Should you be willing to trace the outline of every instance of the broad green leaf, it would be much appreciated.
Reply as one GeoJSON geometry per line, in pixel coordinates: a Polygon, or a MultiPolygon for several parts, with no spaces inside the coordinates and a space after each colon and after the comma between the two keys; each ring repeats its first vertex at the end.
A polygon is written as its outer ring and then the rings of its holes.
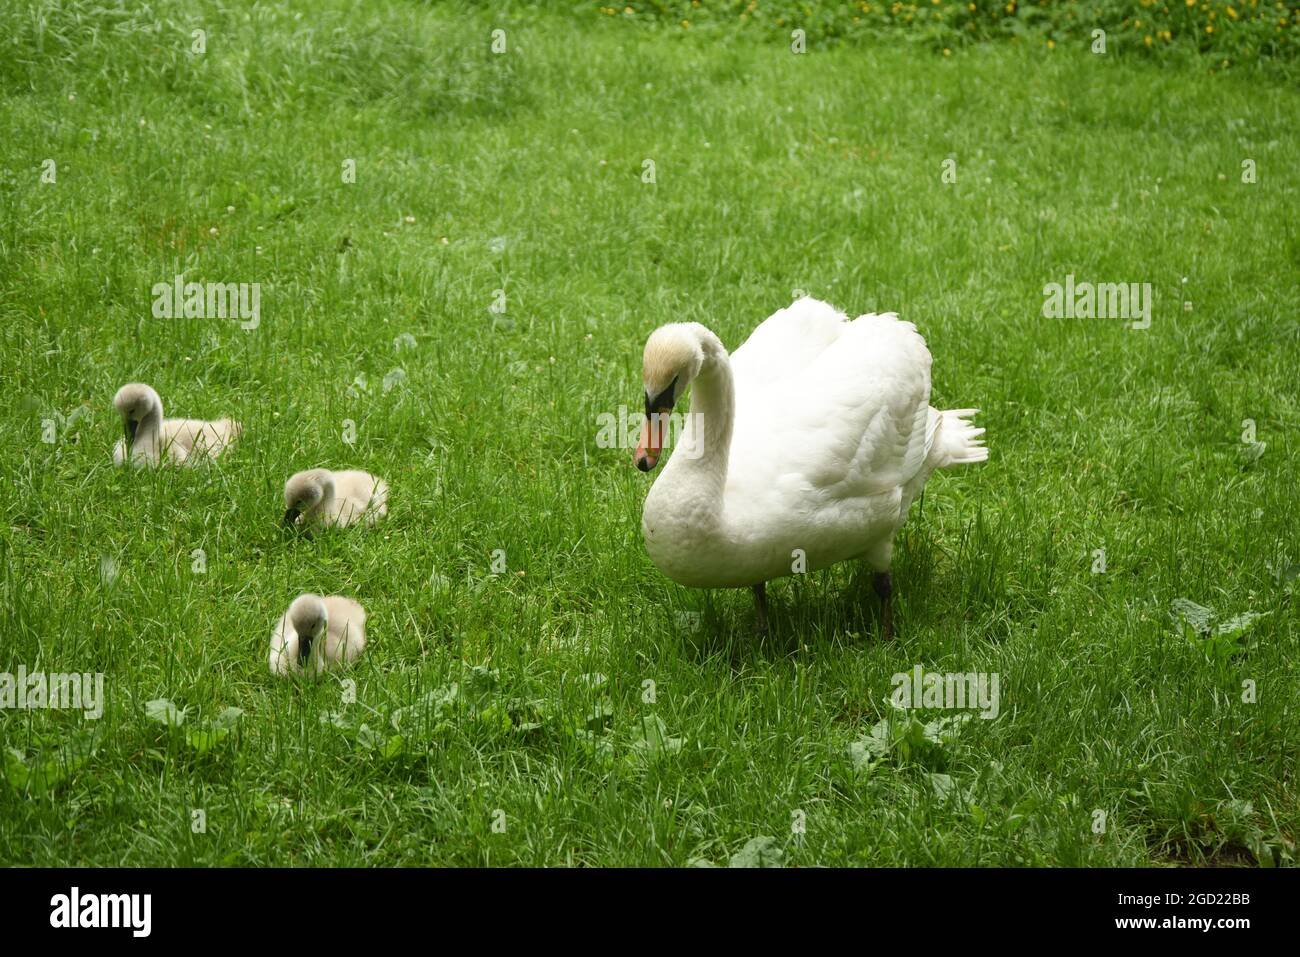
{"type": "Polygon", "coordinates": [[[965,723],[971,719],[972,715],[968,713],[963,713],[956,715],[940,718],[930,722],[924,726],[924,737],[930,742],[941,746],[949,744],[955,741],[965,723]]]}
{"type": "Polygon", "coordinates": [[[741,850],[731,857],[728,867],[737,868],[773,868],[782,866],[783,853],[775,837],[767,836],[759,836],[749,840],[741,850]]]}
{"type": "Polygon", "coordinates": [[[29,760],[22,752],[12,748],[6,749],[4,765],[6,779],[19,792],[41,797],[46,796],[85,764],[96,750],[96,743],[92,732],[87,731],[74,734],[58,748],[40,752],[29,760]]]}
{"type": "Polygon", "coordinates": [[[148,701],[144,707],[146,716],[155,721],[170,727],[179,727],[184,723],[186,716],[186,709],[177,708],[169,699],[161,698],[148,701]]]}
{"type": "Polygon", "coordinates": [[[684,738],[668,736],[665,723],[656,715],[652,714],[643,716],[637,727],[632,743],[633,752],[653,760],[665,755],[679,752],[684,744],[684,738]]]}
{"type": "Polygon", "coordinates": [[[1169,613],[1175,624],[1186,623],[1199,633],[1207,633],[1210,629],[1210,623],[1214,615],[1213,610],[1184,598],[1177,598],[1172,601],[1169,613]]]}
{"type": "Polygon", "coordinates": [[[193,727],[184,729],[184,736],[187,746],[199,754],[205,754],[216,746],[230,734],[230,730],[224,727],[206,726],[197,728],[193,727]]]}
{"type": "Polygon", "coordinates": [[[342,712],[324,712],[318,717],[321,723],[335,728],[351,736],[355,730],[353,722],[342,712]]]}
{"type": "Polygon", "coordinates": [[[873,768],[883,756],[871,747],[870,741],[864,739],[850,743],[849,752],[852,763],[855,769],[863,770],[873,768]]]}
{"type": "Polygon", "coordinates": [[[463,676],[464,689],[467,694],[480,698],[490,693],[496,689],[498,681],[498,676],[495,670],[482,665],[476,665],[465,669],[463,676]]]}
{"type": "Polygon", "coordinates": [[[18,791],[26,790],[30,776],[30,771],[26,763],[26,758],[23,752],[13,748],[6,748],[4,756],[4,769],[6,780],[18,791]]]}
{"type": "Polygon", "coordinates": [[[475,713],[474,720],[478,725],[488,730],[498,733],[506,733],[512,730],[513,723],[506,707],[497,701],[475,713]]]}
{"type": "Polygon", "coordinates": [[[574,728],[573,733],[574,738],[587,753],[593,757],[603,760],[608,760],[614,756],[614,745],[609,736],[597,734],[584,728],[574,728]]]}
{"type": "Polygon", "coordinates": [[[931,773],[929,777],[931,785],[937,797],[946,801],[949,797],[959,793],[953,778],[950,775],[941,773],[931,773]]]}
{"type": "Polygon", "coordinates": [[[217,717],[210,722],[212,726],[229,729],[233,729],[236,724],[245,712],[240,708],[231,706],[223,709],[217,717]]]}
{"type": "Polygon", "coordinates": [[[1254,621],[1267,616],[1270,612],[1260,612],[1246,611],[1214,626],[1214,635],[1235,639],[1248,630],[1254,621]]]}
{"type": "Polygon", "coordinates": [[[380,734],[375,731],[366,723],[362,723],[356,730],[355,735],[355,741],[359,747],[368,750],[374,749],[382,744],[384,739],[380,734]]]}

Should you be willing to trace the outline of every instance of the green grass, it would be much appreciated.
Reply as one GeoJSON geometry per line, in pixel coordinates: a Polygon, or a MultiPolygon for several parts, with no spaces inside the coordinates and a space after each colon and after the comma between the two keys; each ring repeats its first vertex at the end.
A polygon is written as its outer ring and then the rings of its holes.
{"type": "Polygon", "coordinates": [[[590,7],[630,23],[651,23],[669,28],[699,32],[746,30],[789,43],[798,29],[806,40],[816,45],[908,41],[924,45],[936,53],[991,39],[1055,48],[1102,49],[1111,57],[1154,57],[1169,61],[1195,62],[1195,54],[1204,54],[1203,68],[1259,67],[1262,61],[1281,74],[1291,74],[1298,50],[1293,39],[1300,27],[1300,7],[1277,0],[982,0],[843,0],[833,3],[813,3],[808,0],[637,0],[631,3],[588,0],[590,7]]]}
{"type": "Polygon", "coordinates": [[[727,861],[752,838],[770,834],[789,865],[1092,865],[1288,861],[1298,828],[1296,583],[1272,572],[1299,562],[1296,167],[1300,93],[1242,70],[1224,76],[1015,45],[972,46],[948,56],[880,43],[798,55],[745,34],[643,31],[610,18],[323,0],[296,14],[266,3],[158,3],[144,13],[81,2],[13,6],[0,15],[0,300],[1,670],[104,672],[108,708],[97,723],[67,711],[0,711],[11,782],[0,785],[0,861],[23,864],[662,865],[727,861]],[[991,461],[934,477],[900,539],[895,566],[897,640],[883,644],[866,569],[844,567],[772,586],[773,635],[757,642],[748,592],[695,593],[664,580],[642,549],[638,513],[649,483],[624,450],[597,447],[597,415],[639,405],[643,338],[664,321],[702,320],[732,348],[798,288],[858,313],[895,310],[921,328],[934,355],[934,405],[982,408],[991,461]],[[855,768],[849,748],[887,714],[892,675],[915,666],[1000,675],[1001,716],[967,722],[954,742],[855,768]],[[154,384],[171,414],[242,419],[244,441],[213,469],[126,473],[111,466],[115,388],[132,379],[154,384]],[[334,679],[310,686],[272,680],[265,665],[272,623],[304,590],[353,595],[369,610],[369,649],[355,670],[356,704],[334,679]],[[379,529],[290,540],[277,527],[284,478],[315,465],[370,468],[392,484],[392,515],[379,529]],[[152,318],[150,288],[184,270],[195,281],[262,282],[262,325],[152,318]],[[1077,279],[1152,283],[1153,326],[1042,318],[1044,284],[1077,279]],[[1261,611],[1241,652],[1214,660],[1169,621],[1169,603],[1182,596],[1226,613],[1261,611]],[[190,723],[242,708],[234,732],[203,754],[144,713],[158,697],[188,708],[190,723]],[[18,768],[72,747],[89,728],[94,752],[45,793],[14,786],[18,768]],[[392,712],[454,682],[460,697],[393,738],[392,712]],[[636,743],[650,714],[682,745],[659,754],[636,743]],[[1253,465],[1241,457],[1245,418],[1267,448],[1253,465]],[[41,420],[90,409],[46,445],[41,420]],[[941,799],[931,774],[948,774],[961,794],[941,799]],[[205,55],[188,52],[193,28],[208,30],[205,55]],[[507,30],[507,53],[490,53],[492,28],[507,30]],[[1257,162],[1258,183],[1241,183],[1242,160],[1257,162]],[[357,159],[356,184],[340,181],[344,159],[357,159]],[[191,832],[191,810],[206,811],[207,833],[191,832]],[[39,181],[44,159],[57,161],[57,182],[39,181]],[[946,158],[957,160],[957,184],[940,181],[946,158]]]}

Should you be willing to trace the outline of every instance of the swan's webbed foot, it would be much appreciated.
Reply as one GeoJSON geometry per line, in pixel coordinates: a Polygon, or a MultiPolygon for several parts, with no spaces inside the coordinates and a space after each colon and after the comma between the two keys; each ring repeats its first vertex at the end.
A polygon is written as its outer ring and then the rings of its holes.
{"type": "Polygon", "coordinates": [[[752,586],[756,609],[756,633],[761,637],[765,637],[768,632],[767,602],[765,592],[765,583],[760,583],[752,586]]]}
{"type": "Polygon", "coordinates": [[[873,588],[880,600],[881,606],[882,633],[884,640],[889,641],[893,640],[892,603],[892,580],[889,572],[880,572],[873,575],[873,588]]]}

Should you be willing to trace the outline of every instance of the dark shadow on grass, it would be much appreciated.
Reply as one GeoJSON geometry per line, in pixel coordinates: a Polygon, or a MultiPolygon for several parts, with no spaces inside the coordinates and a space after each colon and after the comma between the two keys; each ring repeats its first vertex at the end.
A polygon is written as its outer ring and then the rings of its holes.
{"type": "Polygon", "coordinates": [[[823,573],[814,573],[811,580],[797,583],[785,578],[767,584],[769,630],[763,635],[756,630],[757,614],[749,589],[718,589],[705,592],[698,627],[682,634],[683,646],[698,663],[717,657],[731,662],[734,669],[753,659],[770,662],[798,656],[805,647],[810,651],[830,644],[845,647],[881,641],[880,605],[873,591],[869,574],[854,574],[846,586],[817,580],[823,573]]]}

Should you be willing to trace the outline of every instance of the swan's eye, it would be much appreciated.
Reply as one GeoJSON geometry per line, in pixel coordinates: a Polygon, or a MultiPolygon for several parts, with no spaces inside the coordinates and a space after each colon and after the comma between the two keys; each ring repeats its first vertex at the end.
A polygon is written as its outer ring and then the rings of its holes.
{"type": "Polygon", "coordinates": [[[675,376],[668,386],[656,396],[651,397],[647,392],[646,407],[646,413],[648,417],[656,413],[671,412],[675,405],[678,376],[675,376]]]}

